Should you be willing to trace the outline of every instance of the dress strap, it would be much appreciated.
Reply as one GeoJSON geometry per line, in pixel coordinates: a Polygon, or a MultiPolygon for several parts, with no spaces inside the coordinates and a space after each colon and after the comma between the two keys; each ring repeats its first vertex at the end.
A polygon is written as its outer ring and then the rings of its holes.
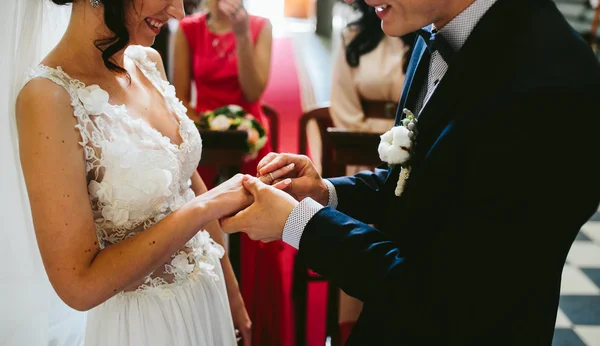
{"type": "Polygon", "coordinates": [[[84,83],[71,77],[59,67],[55,68],[43,65],[40,65],[29,72],[27,83],[36,78],[44,78],[49,80],[64,88],[70,95],[72,105],[77,122],[76,128],[78,129],[81,136],[81,140],[79,144],[86,149],[86,173],[98,166],[100,161],[98,155],[94,152],[93,148],[100,148],[100,142],[106,138],[103,130],[97,126],[86,109],[78,94],[79,90],[86,88],[84,83]]]}
{"type": "Polygon", "coordinates": [[[174,111],[179,120],[181,121],[183,115],[185,115],[187,110],[182,106],[180,102],[176,97],[176,92],[174,86],[164,79],[153,60],[149,58],[146,50],[147,49],[141,46],[129,46],[126,51],[126,55],[133,60],[136,65],[151,82],[154,86],[161,94],[172,111],[174,111]]]}
{"type": "Polygon", "coordinates": [[[154,61],[149,58],[145,48],[141,46],[129,46],[126,51],[127,56],[134,61],[136,65],[152,83],[161,93],[164,97],[165,93],[165,89],[164,80],[154,61]]]}
{"type": "Polygon", "coordinates": [[[69,94],[71,99],[71,103],[74,109],[74,115],[80,120],[84,117],[88,117],[87,111],[85,109],[78,96],[77,91],[82,88],[85,88],[85,84],[78,80],[72,78],[65,72],[64,72],[60,66],[55,68],[43,65],[40,65],[30,71],[27,80],[29,83],[32,79],[39,78],[44,78],[50,80],[58,85],[63,87],[69,94]]]}

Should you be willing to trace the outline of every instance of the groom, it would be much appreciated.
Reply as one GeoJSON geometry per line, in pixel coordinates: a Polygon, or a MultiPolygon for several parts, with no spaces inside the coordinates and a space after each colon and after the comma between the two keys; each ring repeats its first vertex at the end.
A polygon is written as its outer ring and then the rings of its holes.
{"type": "MultiPolygon", "coordinates": [[[[323,180],[306,157],[287,154],[269,154],[259,166],[261,176],[294,162],[294,173],[278,184],[288,185],[284,193],[249,176],[243,184],[254,196],[254,204],[222,223],[226,232],[247,232],[251,238],[266,241],[281,239],[299,249],[299,255],[310,268],[332,280],[347,293],[363,301],[365,307],[347,345],[530,346],[551,344],[558,302],[562,268],[571,245],[580,228],[597,209],[600,198],[599,135],[600,66],[587,44],[571,29],[551,0],[366,0],[369,5],[377,7],[385,33],[394,37],[425,27],[417,41],[407,74],[399,110],[408,108],[418,116],[416,145],[410,161],[411,173],[399,197],[395,192],[401,168],[375,170],[348,177],[323,180]]],[[[395,123],[400,124],[401,110],[395,123]]]]}

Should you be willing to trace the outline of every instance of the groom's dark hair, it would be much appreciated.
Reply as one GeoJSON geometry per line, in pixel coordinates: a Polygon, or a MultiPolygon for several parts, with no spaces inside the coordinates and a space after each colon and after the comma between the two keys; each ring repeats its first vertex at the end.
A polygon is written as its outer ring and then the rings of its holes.
{"type": "MultiPolygon", "coordinates": [[[[115,62],[112,58],[115,54],[126,47],[130,40],[130,35],[126,26],[125,7],[131,0],[101,0],[101,5],[104,9],[104,22],[108,29],[112,31],[114,35],[109,37],[97,40],[93,43],[101,51],[104,64],[109,70],[119,74],[128,74],[126,70],[115,62]]],[[[50,0],[57,5],[64,5],[73,3],[75,0],[50,0]]]]}

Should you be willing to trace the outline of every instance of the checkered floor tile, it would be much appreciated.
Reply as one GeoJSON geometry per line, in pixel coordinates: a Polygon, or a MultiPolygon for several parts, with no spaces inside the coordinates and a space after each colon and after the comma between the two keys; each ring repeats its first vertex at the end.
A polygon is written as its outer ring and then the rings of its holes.
{"type": "Polygon", "coordinates": [[[560,301],[555,330],[554,339],[552,346],[600,346],[600,210],[582,228],[572,247],[563,271],[560,301]]]}

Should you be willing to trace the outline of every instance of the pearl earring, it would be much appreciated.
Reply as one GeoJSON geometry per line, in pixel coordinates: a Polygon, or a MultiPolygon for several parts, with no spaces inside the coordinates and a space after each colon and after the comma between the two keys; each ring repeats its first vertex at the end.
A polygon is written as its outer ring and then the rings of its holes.
{"type": "Polygon", "coordinates": [[[97,8],[100,4],[101,1],[99,0],[90,0],[91,5],[93,8],[97,8]]]}

